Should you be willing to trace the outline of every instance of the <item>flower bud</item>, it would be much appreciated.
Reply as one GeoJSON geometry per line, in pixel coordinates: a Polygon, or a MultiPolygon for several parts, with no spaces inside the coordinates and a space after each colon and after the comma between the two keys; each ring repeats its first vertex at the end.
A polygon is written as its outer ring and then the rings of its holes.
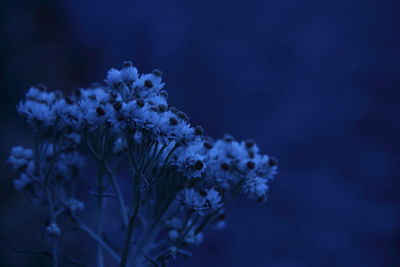
{"type": "Polygon", "coordinates": [[[195,134],[199,136],[203,135],[204,133],[204,131],[202,127],[200,126],[196,126],[195,129],[195,134]]]}
{"type": "Polygon", "coordinates": [[[96,107],[96,111],[97,115],[101,116],[105,115],[105,112],[103,108],[102,107],[98,107],[97,109],[96,107]]]}
{"type": "Polygon", "coordinates": [[[221,169],[225,171],[228,171],[229,169],[229,165],[226,163],[222,163],[221,165],[221,169]]]}
{"type": "Polygon", "coordinates": [[[124,61],[123,64],[123,68],[126,68],[134,66],[132,65],[134,64],[130,61],[124,61]]]}
{"type": "Polygon", "coordinates": [[[278,163],[277,159],[273,157],[269,158],[269,162],[268,160],[270,166],[276,166],[278,163]]]}
{"type": "Polygon", "coordinates": [[[248,161],[246,165],[248,169],[253,170],[255,167],[255,163],[252,161],[248,161]]]}
{"type": "Polygon", "coordinates": [[[137,99],[136,102],[137,106],[140,107],[144,107],[145,104],[143,99],[137,99]]]}
{"type": "Polygon", "coordinates": [[[149,88],[149,89],[153,87],[153,82],[150,80],[145,80],[144,85],[145,87],[149,88]]]}
{"type": "Polygon", "coordinates": [[[117,111],[119,111],[122,107],[122,106],[121,102],[118,101],[113,104],[113,108],[117,111]]]}
{"type": "Polygon", "coordinates": [[[155,76],[160,77],[163,75],[162,71],[161,71],[157,69],[153,70],[152,72],[155,76]]]}

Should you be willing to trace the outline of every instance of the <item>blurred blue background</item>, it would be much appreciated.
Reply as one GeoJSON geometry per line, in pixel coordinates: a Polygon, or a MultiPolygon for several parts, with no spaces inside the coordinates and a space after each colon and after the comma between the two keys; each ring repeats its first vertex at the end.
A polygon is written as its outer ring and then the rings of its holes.
{"type": "MultiPolygon", "coordinates": [[[[12,144],[31,144],[31,136],[16,113],[15,106],[30,86],[42,82],[50,88],[68,92],[75,88],[88,86],[92,81],[102,81],[108,68],[120,66],[124,60],[132,60],[144,73],[156,68],[163,70],[170,102],[188,113],[195,124],[203,125],[210,136],[219,137],[228,132],[240,139],[255,138],[264,153],[277,156],[280,161],[280,174],[272,183],[268,203],[256,203],[240,199],[230,211],[226,229],[208,233],[203,244],[193,250],[194,256],[185,266],[255,266],[400,266],[400,126],[399,122],[400,108],[400,2],[392,0],[347,0],[325,1],[309,0],[189,1],[179,0],[171,1],[39,0],[5,1],[0,10],[0,79],[1,83],[0,180],[0,236],[14,245],[27,249],[38,249],[40,242],[38,212],[29,205],[22,195],[13,191],[12,178],[16,175],[5,162],[12,144]]],[[[0,266],[51,266],[45,257],[14,254],[0,244],[0,266]]],[[[75,235],[66,241],[66,248],[85,259],[89,250],[85,236],[75,235]]]]}

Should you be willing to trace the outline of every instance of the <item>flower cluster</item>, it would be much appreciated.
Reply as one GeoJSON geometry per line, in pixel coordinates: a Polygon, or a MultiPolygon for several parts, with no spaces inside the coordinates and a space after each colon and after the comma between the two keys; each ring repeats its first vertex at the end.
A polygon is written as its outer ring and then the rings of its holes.
{"type": "Polygon", "coordinates": [[[202,127],[191,125],[188,115],[176,108],[168,105],[168,94],[163,88],[162,73],[158,70],[141,75],[131,62],[125,62],[121,69],[112,69],[108,71],[104,84],[94,84],[89,88],[77,90],[70,95],[48,91],[43,85],[30,88],[24,100],[16,107],[33,131],[36,143],[32,149],[13,147],[9,161],[13,167],[22,173],[14,183],[17,190],[23,191],[37,202],[48,207],[50,222],[45,229],[52,240],[59,238],[64,230],[57,225],[58,215],[65,213],[69,214],[71,221],[93,237],[94,233],[75,214],[84,209],[84,203],[76,199],[74,188],[78,182],[79,171],[85,161],[82,154],[89,156],[100,169],[97,180],[92,181],[98,188],[92,195],[99,198],[100,213],[109,185],[117,199],[125,236],[124,248],[120,255],[102,241],[103,231],[99,222],[96,242],[123,266],[130,264],[140,264],[154,256],[153,262],[165,263],[178,255],[189,255],[183,248],[201,242],[204,230],[210,227],[220,228],[226,224],[224,207],[242,193],[250,199],[261,201],[267,200],[268,183],[277,173],[277,160],[261,153],[253,140],[238,141],[228,134],[217,141],[206,135],[202,127]],[[125,204],[126,198],[119,184],[130,182],[133,189],[132,208],[125,204]],[[123,162],[128,162],[132,179],[117,179],[116,170],[125,166],[123,162]],[[167,241],[159,247],[155,246],[162,237],[167,241]],[[135,223],[139,219],[143,223],[135,223]]]}

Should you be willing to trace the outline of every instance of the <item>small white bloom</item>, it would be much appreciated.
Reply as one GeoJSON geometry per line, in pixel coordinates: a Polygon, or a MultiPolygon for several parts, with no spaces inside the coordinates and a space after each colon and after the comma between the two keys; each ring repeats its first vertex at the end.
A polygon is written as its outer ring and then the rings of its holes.
{"type": "Polygon", "coordinates": [[[200,177],[204,171],[206,167],[205,161],[204,160],[204,156],[197,154],[195,150],[193,150],[191,146],[186,146],[176,151],[176,161],[175,165],[178,167],[178,171],[183,173],[183,175],[189,178],[200,177]]]}
{"type": "Polygon", "coordinates": [[[22,173],[19,178],[19,179],[14,180],[14,186],[15,190],[20,191],[21,191],[29,185],[33,183],[33,180],[28,176],[24,173],[22,173]]]}
{"type": "Polygon", "coordinates": [[[185,239],[185,242],[188,244],[193,244],[197,245],[201,243],[202,243],[203,239],[203,234],[201,233],[195,234],[193,230],[191,230],[187,235],[185,239]]]}
{"type": "Polygon", "coordinates": [[[222,220],[218,220],[215,225],[214,224],[215,229],[222,229],[226,227],[226,221],[222,220]]]}
{"type": "Polygon", "coordinates": [[[60,122],[75,129],[79,129],[80,128],[82,123],[83,113],[81,109],[78,104],[74,103],[73,104],[69,104],[63,99],[56,101],[52,108],[57,116],[60,118],[60,122]]]}
{"type": "Polygon", "coordinates": [[[50,237],[54,237],[62,235],[61,234],[61,230],[56,223],[50,223],[46,228],[46,232],[50,237]]]}
{"type": "Polygon", "coordinates": [[[222,201],[222,199],[220,193],[214,189],[209,189],[211,190],[207,190],[207,192],[206,199],[209,206],[212,210],[215,210],[220,208],[223,206],[222,201]]]}
{"type": "Polygon", "coordinates": [[[143,98],[147,98],[154,95],[158,94],[161,89],[163,88],[164,84],[165,83],[162,83],[161,77],[152,73],[148,74],[142,74],[139,79],[134,82],[134,86],[136,87],[136,93],[139,97],[143,98]]]}
{"type": "Polygon", "coordinates": [[[263,178],[257,177],[253,177],[255,178],[250,178],[246,180],[245,184],[243,186],[243,190],[246,195],[251,199],[258,199],[263,200],[265,197],[268,189],[267,180],[263,178]]]}
{"type": "Polygon", "coordinates": [[[179,198],[181,204],[185,207],[190,210],[196,211],[200,213],[204,210],[206,209],[206,199],[197,192],[197,191],[192,188],[188,189],[185,189],[180,193],[179,198]]]}
{"type": "Polygon", "coordinates": [[[109,86],[116,87],[122,84],[123,80],[121,72],[118,70],[113,68],[108,71],[106,80],[105,81],[109,86]]]}
{"type": "Polygon", "coordinates": [[[69,210],[69,211],[73,213],[79,211],[83,211],[85,206],[84,207],[84,203],[76,199],[67,199],[69,200],[65,201],[65,205],[69,210]]]}
{"type": "Polygon", "coordinates": [[[127,83],[136,81],[138,78],[138,71],[135,67],[131,66],[127,66],[127,67],[122,68],[120,72],[120,76],[123,81],[127,82],[127,83]]]}
{"type": "Polygon", "coordinates": [[[54,92],[47,92],[39,89],[35,87],[31,87],[27,93],[26,95],[26,99],[33,101],[50,105],[56,100],[56,96],[54,92]]]}
{"type": "Polygon", "coordinates": [[[179,235],[179,232],[176,230],[170,230],[168,233],[168,238],[173,241],[176,241],[174,240],[178,239],[179,235]]]}
{"type": "Polygon", "coordinates": [[[43,126],[47,127],[53,125],[55,120],[55,114],[51,108],[46,104],[41,103],[33,101],[28,100],[24,102],[20,102],[17,107],[18,112],[26,117],[27,119],[28,124],[29,124],[34,127],[38,127],[43,126]]]}
{"type": "Polygon", "coordinates": [[[32,159],[33,157],[33,153],[32,149],[27,149],[20,146],[17,146],[12,148],[10,158],[9,156],[8,162],[12,165],[14,169],[18,169],[26,167],[32,159]]]}

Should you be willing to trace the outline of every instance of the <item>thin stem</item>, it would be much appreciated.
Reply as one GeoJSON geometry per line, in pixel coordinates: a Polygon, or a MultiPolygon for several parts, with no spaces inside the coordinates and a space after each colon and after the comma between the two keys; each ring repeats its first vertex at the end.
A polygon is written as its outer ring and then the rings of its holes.
{"type": "Polygon", "coordinates": [[[78,224],[78,226],[90,236],[106,251],[119,263],[120,261],[120,257],[103,241],[101,237],[100,237],[87,226],[82,222],[75,216],[72,215],[72,219],[78,224]]]}
{"type": "Polygon", "coordinates": [[[119,186],[116,180],[116,178],[113,172],[106,162],[104,162],[105,166],[105,169],[107,173],[114,190],[117,195],[119,206],[120,213],[124,229],[126,228],[128,224],[128,220],[125,202],[121,191],[119,186]]]}
{"type": "Polygon", "coordinates": [[[198,214],[193,220],[188,227],[183,233],[181,239],[183,240],[187,235],[196,223],[199,217],[198,214]]]}
{"type": "MultiPolygon", "coordinates": [[[[141,191],[140,187],[141,177],[142,173],[144,173],[143,169],[146,164],[145,156],[146,150],[143,145],[140,152],[140,167],[136,172],[134,178],[134,187],[135,205],[133,213],[129,220],[129,222],[125,240],[124,247],[120,267],[127,267],[128,258],[130,251],[132,247],[133,236],[135,223],[138,216],[141,202],[141,191]]],[[[131,156],[131,164],[134,165],[134,160],[131,156]]],[[[132,155],[130,147],[128,145],[129,154],[132,155]]]]}
{"type": "Polygon", "coordinates": [[[139,177],[138,173],[136,178],[137,182],[135,182],[137,190],[136,191],[136,199],[135,203],[134,212],[132,216],[130,218],[127,231],[121,262],[120,267],[126,267],[129,254],[130,251],[132,246],[133,233],[134,227],[138,213],[139,213],[140,204],[141,200],[141,190],[137,187],[139,187],[139,177]]]}
{"type": "MultiPolygon", "coordinates": [[[[48,183],[46,183],[46,192],[50,208],[49,207],[49,211],[52,223],[56,223],[56,214],[54,205],[53,198],[51,194],[50,190],[48,187],[48,183]]],[[[51,243],[51,249],[53,257],[52,256],[53,262],[53,267],[57,267],[59,266],[58,261],[58,248],[57,241],[55,237],[50,237],[52,238],[51,243]]]]}
{"type": "MultiPolygon", "coordinates": [[[[97,223],[97,227],[96,231],[98,236],[102,236],[103,228],[103,220],[104,202],[104,198],[100,197],[99,199],[98,197],[98,206],[97,223]]],[[[99,170],[98,183],[98,188],[97,192],[100,196],[104,193],[103,168],[100,164],[99,170]]],[[[97,249],[97,266],[100,267],[104,267],[104,258],[102,246],[98,244],[97,249]]]]}
{"type": "Polygon", "coordinates": [[[138,247],[138,248],[140,252],[144,257],[144,258],[156,267],[158,267],[158,265],[156,261],[152,259],[143,251],[141,247],[138,247]]]}
{"type": "MultiPolygon", "coordinates": [[[[42,171],[40,164],[41,158],[41,150],[44,147],[40,143],[39,138],[35,137],[35,154],[36,166],[40,176],[43,180],[47,199],[49,206],[49,216],[52,223],[56,223],[56,214],[53,196],[50,190],[50,175],[52,164],[51,164],[44,177],[42,171]]],[[[51,237],[51,247],[53,263],[53,267],[59,267],[58,250],[57,240],[55,237],[51,237]]],[[[55,150],[55,143],[53,146],[53,156],[54,154],[53,162],[55,162],[56,155],[55,150]]]]}
{"type": "MultiPolygon", "coordinates": [[[[126,207],[124,199],[118,184],[116,180],[115,175],[113,171],[104,158],[104,157],[99,156],[98,154],[93,148],[90,144],[88,140],[87,135],[85,135],[85,142],[89,150],[94,158],[102,165],[103,165],[106,172],[109,178],[114,190],[117,195],[121,217],[124,228],[126,228],[128,223],[128,221],[126,207]]],[[[104,150],[104,146],[100,149],[104,150]]],[[[103,143],[105,142],[104,140],[103,143]]]]}
{"type": "Polygon", "coordinates": [[[57,241],[58,240],[54,239],[52,241],[52,253],[53,267],[57,267],[59,266],[58,261],[59,263],[58,256],[58,246],[57,241]]]}
{"type": "Polygon", "coordinates": [[[174,152],[179,146],[180,145],[176,144],[175,145],[169,152],[166,157],[164,162],[158,172],[156,176],[155,177],[157,178],[161,176],[165,170],[168,165],[169,160],[171,156],[172,156],[174,152]]]}
{"type": "Polygon", "coordinates": [[[232,198],[227,201],[226,202],[224,206],[216,210],[208,215],[196,230],[195,233],[197,234],[201,232],[205,227],[207,227],[211,220],[211,222],[217,216],[222,209],[226,209],[228,206],[232,204],[234,200],[238,197],[241,191],[241,188],[244,182],[242,181],[235,185],[235,188],[233,189],[232,198]]]}
{"type": "MultiPolygon", "coordinates": [[[[6,247],[16,253],[30,255],[41,256],[45,256],[49,257],[53,259],[54,258],[54,254],[52,252],[46,251],[33,251],[21,249],[15,247],[9,244],[4,240],[0,239],[0,243],[4,244],[6,247]]],[[[60,254],[60,258],[63,260],[67,263],[78,266],[84,267],[88,267],[86,264],[82,263],[77,260],[65,255],[60,254]]]]}
{"type": "Polygon", "coordinates": [[[104,198],[115,198],[116,196],[117,195],[107,193],[103,193],[101,194],[91,191],[89,191],[89,194],[95,196],[95,197],[104,198]]]}

